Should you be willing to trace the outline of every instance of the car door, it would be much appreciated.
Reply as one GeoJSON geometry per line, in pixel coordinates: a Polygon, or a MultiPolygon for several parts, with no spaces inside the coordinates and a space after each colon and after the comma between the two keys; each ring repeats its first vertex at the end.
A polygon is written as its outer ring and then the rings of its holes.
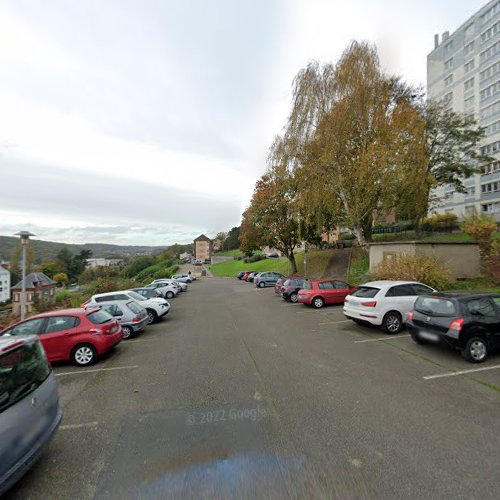
{"type": "Polygon", "coordinates": [[[406,314],[412,309],[417,297],[414,290],[410,284],[403,284],[399,285],[395,285],[388,290],[385,297],[385,302],[384,312],[387,311],[396,310],[405,318],[406,314]]]}
{"type": "Polygon", "coordinates": [[[318,287],[321,291],[321,295],[325,301],[326,304],[331,304],[335,302],[335,291],[334,286],[332,281],[323,281],[318,284],[318,287]]]}
{"type": "Polygon", "coordinates": [[[50,361],[61,360],[68,360],[71,349],[75,346],[75,338],[79,333],[77,326],[81,323],[76,316],[63,315],[59,316],[52,316],[48,318],[40,334],[40,339],[50,361]]]}
{"type": "Polygon", "coordinates": [[[467,308],[469,312],[474,319],[480,325],[488,331],[488,338],[492,346],[497,349],[500,348],[500,297],[494,296],[496,297],[483,297],[471,300],[467,302],[467,308]]]}
{"type": "Polygon", "coordinates": [[[334,280],[333,283],[334,287],[334,291],[333,298],[335,303],[344,303],[345,298],[349,293],[351,289],[350,285],[344,282],[336,280],[334,280]]]}

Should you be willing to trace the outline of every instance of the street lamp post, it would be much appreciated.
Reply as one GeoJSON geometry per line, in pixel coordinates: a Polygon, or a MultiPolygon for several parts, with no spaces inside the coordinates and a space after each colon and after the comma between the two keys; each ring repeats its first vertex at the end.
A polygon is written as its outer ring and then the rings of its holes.
{"type": "Polygon", "coordinates": [[[20,313],[20,319],[24,320],[25,316],[26,298],[26,285],[25,281],[26,275],[26,250],[28,242],[30,236],[35,236],[34,234],[28,231],[21,231],[15,234],[15,235],[20,237],[22,249],[22,287],[20,305],[21,310],[20,313]]]}

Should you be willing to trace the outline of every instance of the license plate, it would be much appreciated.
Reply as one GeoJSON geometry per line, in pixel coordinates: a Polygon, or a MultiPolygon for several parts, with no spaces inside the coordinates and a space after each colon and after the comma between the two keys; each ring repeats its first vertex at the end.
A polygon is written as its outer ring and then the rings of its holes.
{"type": "Polygon", "coordinates": [[[419,334],[419,336],[423,339],[431,341],[437,341],[439,340],[439,336],[436,334],[429,332],[424,331],[420,331],[419,334]]]}

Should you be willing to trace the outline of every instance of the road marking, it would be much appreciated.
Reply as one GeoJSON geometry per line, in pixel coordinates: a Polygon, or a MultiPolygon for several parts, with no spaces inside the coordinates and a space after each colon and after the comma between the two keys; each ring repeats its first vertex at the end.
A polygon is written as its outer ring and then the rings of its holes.
{"type": "Polygon", "coordinates": [[[319,325],[326,325],[339,324],[349,322],[352,320],[340,320],[338,321],[331,321],[323,323],[319,323],[319,325]]]}
{"type": "Polygon", "coordinates": [[[375,342],[380,341],[397,340],[402,338],[406,338],[411,336],[408,334],[404,335],[390,336],[387,336],[364,340],[358,340],[353,343],[360,343],[375,342]]]}
{"type": "Polygon", "coordinates": [[[440,378],[451,377],[465,374],[478,372],[496,369],[500,369],[500,365],[493,365],[495,366],[491,366],[479,368],[475,369],[465,370],[454,372],[439,374],[432,375],[422,377],[426,380],[430,380],[440,378]]]}
{"type": "Polygon", "coordinates": [[[89,370],[85,370],[59,373],[55,374],[56,377],[61,376],[71,375],[84,374],[99,372],[104,371],[109,371],[127,369],[131,369],[138,368],[138,365],[133,365],[131,366],[125,366],[106,368],[95,369],[89,370]]]}
{"type": "Polygon", "coordinates": [[[60,425],[59,429],[62,430],[69,430],[83,428],[93,427],[97,427],[98,426],[98,422],[96,421],[92,421],[94,422],[90,422],[78,424],[72,424],[60,425]]]}

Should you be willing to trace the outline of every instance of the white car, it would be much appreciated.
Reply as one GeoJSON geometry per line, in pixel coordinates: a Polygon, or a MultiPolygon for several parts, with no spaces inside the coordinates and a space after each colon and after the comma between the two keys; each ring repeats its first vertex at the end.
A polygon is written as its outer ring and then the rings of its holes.
{"type": "Polygon", "coordinates": [[[123,290],[125,291],[120,291],[97,294],[94,295],[82,305],[84,307],[93,303],[99,304],[100,303],[114,301],[126,301],[131,299],[137,301],[141,306],[145,308],[148,315],[148,324],[154,323],[170,312],[170,305],[168,301],[162,298],[148,298],[143,296],[132,290],[123,290]]]}
{"type": "Polygon", "coordinates": [[[144,288],[150,288],[156,290],[162,294],[165,298],[170,299],[174,298],[181,291],[179,287],[174,284],[169,283],[165,282],[158,282],[156,283],[154,282],[144,288]]]}
{"type": "Polygon", "coordinates": [[[148,286],[160,283],[164,283],[173,284],[173,285],[178,287],[180,292],[181,291],[187,291],[187,287],[188,287],[187,283],[184,283],[173,279],[169,279],[165,278],[166,279],[161,279],[155,280],[149,285],[148,286]]]}
{"type": "Polygon", "coordinates": [[[361,285],[353,294],[346,296],[343,311],[346,318],[351,319],[357,323],[370,323],[377,326],[382,326],[383,330],[392,334],[398,333],[404,326],[406,315],[413,307],[418,296],[431,294],[437,291],[422,283],[407,281],[374,281],[361,285]]]}
{"type": "Polygon", "coordinates": [[[185,274],[175,274],[177,275],[173,275],[172,278],[173,279],[180,282],[191,283],[196,279],[193,275],[185,274]]]}

